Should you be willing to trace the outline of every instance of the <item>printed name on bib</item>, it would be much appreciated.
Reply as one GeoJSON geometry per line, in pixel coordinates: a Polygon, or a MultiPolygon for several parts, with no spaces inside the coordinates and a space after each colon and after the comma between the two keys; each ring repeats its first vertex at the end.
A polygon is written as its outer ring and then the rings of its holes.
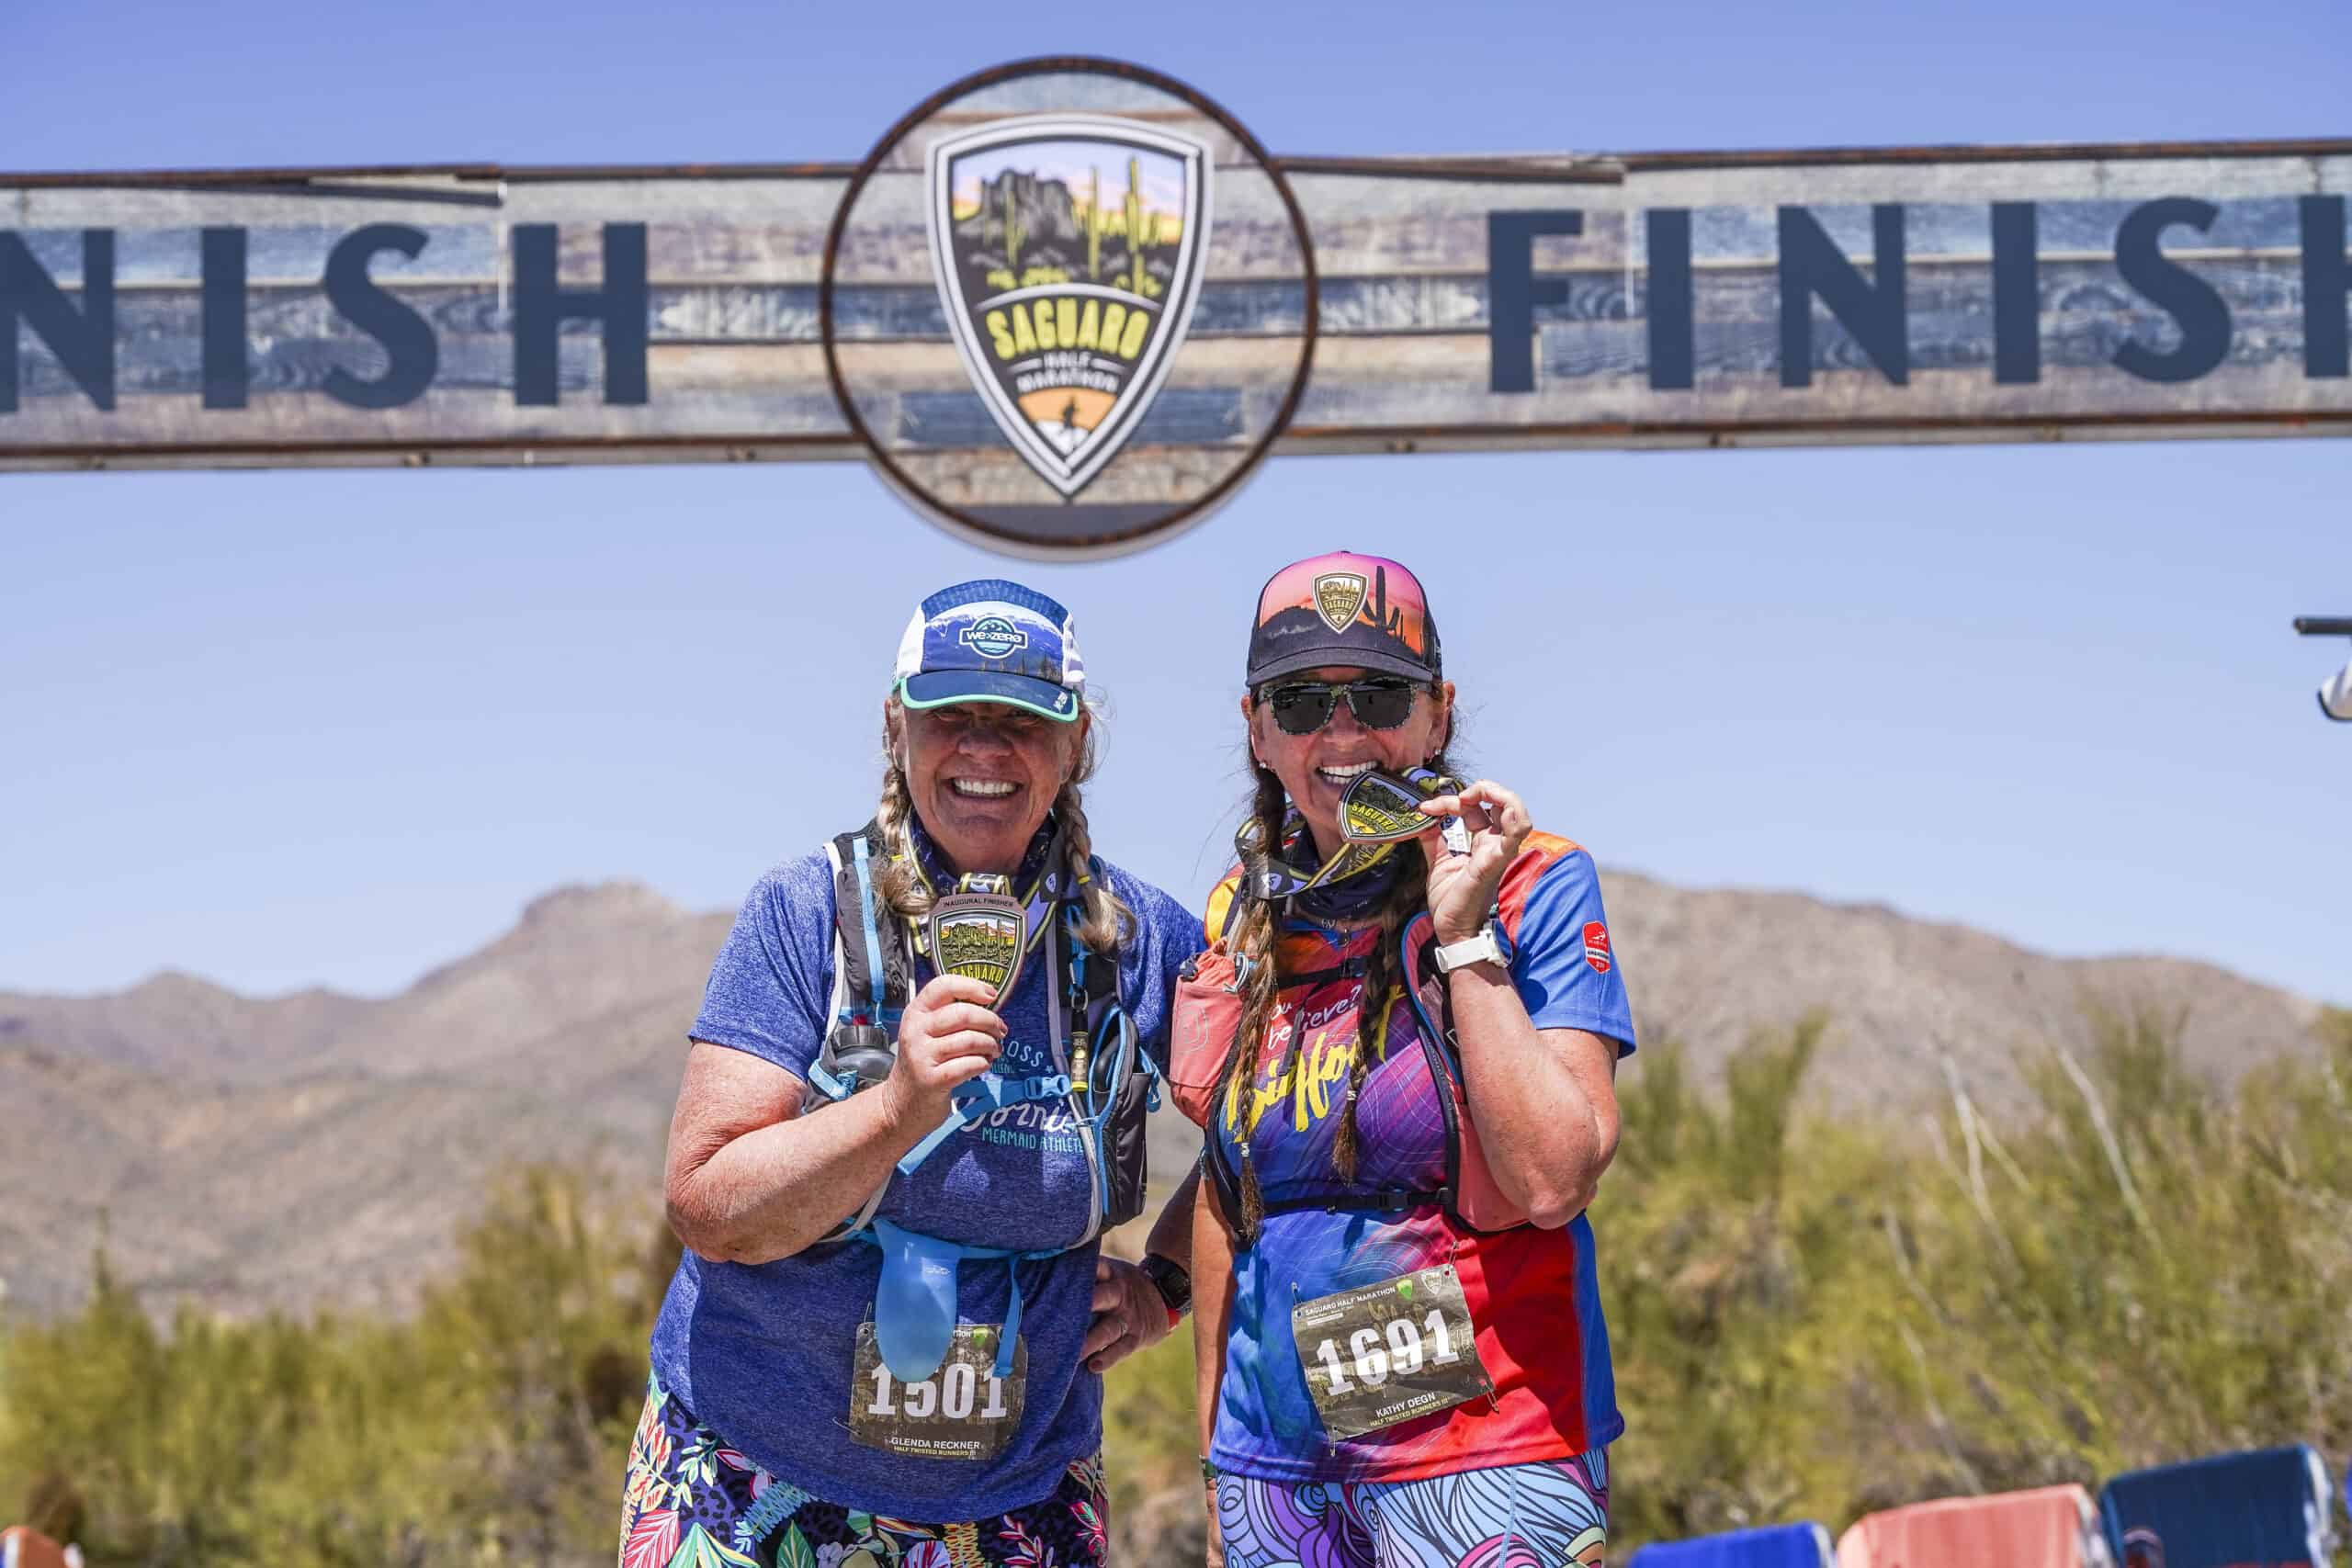
{"type": "Polygon", "coordinates": [[[856,1341],[850,1403],[851,1437],[856,1444],[907,1457],[979,1461],[994,1457],[1019,1425],[1025,1389],[1026,1341],[1016,1343],[1011,1376],[1000,1379],[993,1373],[1002,1329],[994,1325],[959,1325],[942,1366],[927,1380],[909,1383],[894,1377],[880,1358],[871,1320],[861,1325],[856,1341]]]}
{"type": "Polygon", "coordinates": [[[1471,1316],[1455,1269],[1447,1264],[1303,1302],[1294,1308],[1291,1326],[1309,1392],[1328,1433],[1334,1438],[1354,1438],[1422,1417],[1492,1393],[1492,1382],[1478,1355],[1471,1316]]]}

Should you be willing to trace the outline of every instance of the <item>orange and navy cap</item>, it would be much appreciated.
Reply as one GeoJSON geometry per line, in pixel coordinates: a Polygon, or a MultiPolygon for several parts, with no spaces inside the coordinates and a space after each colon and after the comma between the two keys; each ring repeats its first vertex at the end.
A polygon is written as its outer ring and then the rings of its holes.
{"type": "Polygon", "coordinates": [[[1442,678],[1441,647],[1421,584],[1409,570],[1391,559],[1342,551],[1318,556],[1286,566],[1272,575],[1261,592],[1249,645],[1246,682],[1253,688],[1275,678],[1323,666],[1357,667],[1432,682],[1442,678]]]}

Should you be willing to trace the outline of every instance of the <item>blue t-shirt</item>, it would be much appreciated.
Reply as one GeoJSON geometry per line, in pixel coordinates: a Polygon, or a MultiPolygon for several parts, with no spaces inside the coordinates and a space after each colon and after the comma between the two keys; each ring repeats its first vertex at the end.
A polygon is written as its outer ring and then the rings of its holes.
{"type": "MultiPolygon", "coordinates": [[[[864,1242],[818,1245],[761,1266],[707,1261],[688,1251],[675,1274],[652,1337],[652,1368],[664,1387],[701,1421],[772,1474],[830,1502],[874,1513],[937,1523],[977,1519],[1026,1506],[1051,1493],[1067,1464],[1100,1447],[1101,1376],[1084,1370],[1079,1354],[1090,1319],[1096,1245],[1019,1264],[1028,1382],[1019,1424],[1001,1450],[989,1461],[906,1457],[852,1443],[848,1420],[857,1330],[871,1312],[882,1254],[864,1242]]],[[[966,1244],[1023,1249],[1067,1247],[1086,1230],[1095,1186],[1069,1100],[1008,1106],[953,1135],[910,1176],[894,1175],[878,1214],[906,1227],[966,1244]]],[[[749,1052],[806,1080],[830,1024],[835,897],[831,870],[821,850],[773,869],[752,888],[715,964],[692,1038],[749,1052]]],[[[1119,995],[1144,1047],[1164,1069],[1177,968],[1204,945],[1201,921],[1161,890],[1106,864],[1105,881],[1135,914],[1136,927],[1121,952],[1119,995]]],[[[1054,966],[1040,945],[1001,1013],[1010,1030],[997,1071],[1012,1077],[1053,1072],[1046,991],[1054,966]]],[[[1003,1325],[1010,1297],[1007,1264],[967,1259],[957,1273],[960,1321],[1003,1325]]]]}

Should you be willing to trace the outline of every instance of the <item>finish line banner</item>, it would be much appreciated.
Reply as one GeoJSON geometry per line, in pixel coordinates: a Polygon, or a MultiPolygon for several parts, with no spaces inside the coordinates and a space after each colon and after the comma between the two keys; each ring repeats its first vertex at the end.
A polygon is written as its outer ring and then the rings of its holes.
{"type": "Polygon", "coordinates": [[[864,459],[927,516],[1004,549],[1060,556],[1131,549],[1205,515],[1268,454],[2350,434],[2351,142],[1484,157],[1274,157],[1227,111],[1182,84],[1115,62],[1058,60],[1012,65],[959,82],[902,118],[862,164],[660,169],[416,169],[0,176],[0,469],[864,459]]]}

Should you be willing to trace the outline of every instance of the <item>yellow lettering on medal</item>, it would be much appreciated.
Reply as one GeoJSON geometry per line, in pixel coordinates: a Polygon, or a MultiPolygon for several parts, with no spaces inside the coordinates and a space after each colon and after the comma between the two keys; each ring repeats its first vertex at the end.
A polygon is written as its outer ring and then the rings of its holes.
{"type": "Polygon", "coordinates": [[[1123,303],[1114,300],[1104,306],[1102,321],[1100,345],[1107,351],[1116,352],[1122,329],[1130,313],[1123,303]]]}
{"type": "Polygon", "coordinates": [[[1011,308],[1015,348],[1022,353],[1034,353],[1038,351],[1039,345],[1025,306],[1017,303],[1011,308]]]}
{"type": "Polygon", "coordinates": [[[1016,353],[1015,342],[1008,331],[1006,314],[1003,310],[991,310],[986,314],[984,321],[998,357],[1002,360],[1010,360],[1016,353]]]}
{"type": "Polygon", "coordinates": [[[1089,298],[1084,303],[1075,336],[1075,346],[1090,350],[1097,349],[1099,345],[1100,301],[1089,298]]]}
{"type": "Polygon", "coordinates": [[[1057,319],[1052,299],[1039,299],[1035,316],[1035,326],[1040,347],[1047,351],[1061,346],[1056,332],[1057,319]]]}
{"type": "Polygon", "coordinates": [[[1136,310],[1129,314],[1118,350],[1121,356],[1132,360],[1139,354],[1152,320],[1147,311],[1136,310]]]}
{"type": "Polygon", "coordinates": [[[1059,345],[1065,348],[1076,348],[1078,301],[1075,296],[1063,296],[1054,301],[1057,336],[1059,345]]]}

